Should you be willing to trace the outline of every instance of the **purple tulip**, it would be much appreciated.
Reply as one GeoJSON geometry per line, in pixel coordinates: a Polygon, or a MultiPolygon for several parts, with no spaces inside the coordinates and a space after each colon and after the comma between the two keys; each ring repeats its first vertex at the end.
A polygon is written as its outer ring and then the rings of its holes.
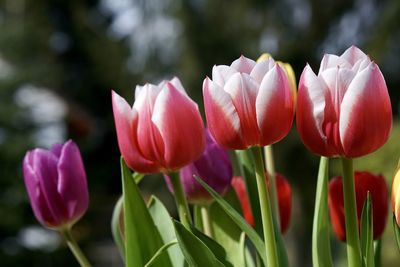
{"type": "Polygon", "coordinates": [[[50,150],[41,149],[39,148],[27,152],[24,158],[23,165],[23,173],[26,187],[33,211],[38,221],[43,225],[49,228],[57,229],[70,227],[81,218],[87,209],[89,200],[85,169],[82,160],[79,149],[73,141],[70,140],[64,144],[54,144],[50,150]]]}
{"type": "MultiPolygon", "coordinates": [[[[197,204],[205,204],[210,202],[214,198],[193,178],[194,174],[202,179],[217,192],[223,195],[230,186],[232,175],[232,168],[228,153],[220,146],[215,141],[207,129],[206,132],[206,147],[202,155],[194,162],[184,167],[180,170],[180,180],[181,178],[183,188],[190,203],[197,204]]],[[[168,176],[165,177],[168,187],[171,192],[173,192],[173,190],[168,176]]]]}

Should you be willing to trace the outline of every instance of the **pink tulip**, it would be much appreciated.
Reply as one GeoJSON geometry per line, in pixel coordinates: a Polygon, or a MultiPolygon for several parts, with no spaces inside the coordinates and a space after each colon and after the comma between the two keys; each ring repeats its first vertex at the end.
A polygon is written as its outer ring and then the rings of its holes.
{"type": "Polygon", "coordinates": [[[380,148],[388,139],[392,125],[392,116],[391,105],[385,81],[379,68],[369,57],[353,45],[340,56],[326,54],[322,60],[318,77],[307,64],[302,74],[299,85],[297,108],[297,127],[303,142],[310,150],[317,154],[330,157],[338,155],[350,158],[366,155],[380,148]]]}
{"type": "Polygon", "coordinates": [[[170,81],[163,81],[159,85],[147,84],[143,86],[137,86],[135,93],[135,102],[132,108],[122,97],[113,91],[112,94],[112,100],[114,117],[120,151],[127,165],[132,169],[138,172],[145,173],[151,173],[175,171],[195,160],[200,156],[205,147],[204,126],[196,103],[191,100],[187,95],[179,79],[175,77],[170,81]]]}
{"type": "Polygon", "coordinates": [[[286,72],[270,57],[257,63],[242,56],[229,66],[224,65],[214,66],[212,73],[212,80],[208,77],[204,80],[203,87],[204,103],[208,126],[217,143],[229,149],[245,149],[252,146],[263,146],[275,143],[287,135],[291,127],[294,114],[293,96],[291,92],[289,81],[286,72]]]}
{"type": "Polygon", "coordinates": [[[32,208],[37,219],[44,226],[55,229],[66,228],[73,225],[87,211],[89,199],[87,186],[86,175],[79,149],[73,141],[69,141],[62,145],[58,144],[54,145],[50,150],[36,149],[27,152],[23,161],[23,173],[26,187],[32,208]]]}

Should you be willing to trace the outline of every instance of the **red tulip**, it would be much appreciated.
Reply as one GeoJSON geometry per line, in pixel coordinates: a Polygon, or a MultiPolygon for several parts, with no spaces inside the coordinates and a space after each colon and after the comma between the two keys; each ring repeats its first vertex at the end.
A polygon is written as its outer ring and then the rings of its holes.
{"type": "MultiPolygon", "coordinates": [[[[362,209],[367,196],[367,192],[369,191],[371,195],[373,216],[373,227],[374,239],[378,239],[383,232],[386,224],[388,212],[388,207],[387,203],[388,193],[384,177],[381,175],[374,175],[368,172],[355,172],[355,183],[356,199],[358,223],[360,223],[362,209]]],[[[338,239],[344,241],[346,240],[345,218],[342,177],[338,176],[332,179],[329,184],[329,188],[328,203],[330,215],[334,231],[338,239]]]]}
{"type": "Polygon", "coordinates": [[[396,219],[398,225],[400,228],[400,169],[398,169],[393,180],[392,189],[391,201],[392,203],[392,209],[396,219]]]}
{"type": "Polygon", "coordinates": [[[229,66],[221,65],[213,67],[212,80],[207,77],[204,81],[203,86],[204,103],[208,126],[217,143],[229,149],[245,149],[256,145],[263,146],[275,143],[287,135],[291,127],[294,114],[293,96],[291,92],[289,81],[285,70],[270,57],[257,63],[242,56],[229,66]]]}
{"type": "Polygon", "coordinates": [[[132,108],[122,97],[113,91],[112,98],[114,117],[120,151],[127,165],[132,169],[138,172],[145,173],[167,172],[176,170],[184,166],[197,159],[203,152],[205,145],[204,126],[196,103],[189,98],[186,93],[178,78],[175,78],[170,81],[164,81],[158,85],[147,84],[143,86],[137,86],[135,94],[135,102],[132,108]]]}
{"type": "Polygon", "coordinates": [[[338,155],[350,158],[366,155],[380,148],[388,139],[392,125],[392,116],[391,105],[385,81],[379,68],[369,57],[353,45],[340,56],[326,54],[322,60],[318,76],[314,73],[308,64],[305,68],[300,79],[297,103],[297,128],[303,143],[312,151],[317,154],[329,157],[338,155]]]}
{"type": "MultiPolygon", "coordinates": [[[[276,183],[278,199],[279,212],[280,218],[281,232],[284,233],[288,230],[289,226],[291,213],[291,209],[292,193],[290,185],[287,180],[284,176],[280,174],[276,174],[276,183]]],[[[254,220],[251,209],[247,193],[243,179],[239,176],[235,176],[232,181],[232,186],[238,196],[242,209],[244,217],[248,223],[252,226],[254,226],[254,220]]]]}

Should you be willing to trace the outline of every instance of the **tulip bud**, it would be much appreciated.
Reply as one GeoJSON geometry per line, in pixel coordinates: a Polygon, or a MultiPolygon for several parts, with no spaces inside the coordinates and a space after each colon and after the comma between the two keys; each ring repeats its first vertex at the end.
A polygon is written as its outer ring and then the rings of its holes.
{"type": "Polygon", "coordinates": [[[286,71],[270,57],[257,63],[242,56],[229,66],[221,65],[212,67],[212,79],[207,77],[203,83],[204,104],[208,126],[217,143],[229,149],[246,149],[252,146],[265,146],[277,142],[287,135],[291,127],[294,114],[293,96],[286,71]]]}
{"type": "Polygon", "coordinates": [[[178,78],[174,77],[171,81],[164,81],[158,85],[147,84],[143,86],[137,86],[135,93],[135,102],[132,109],[125,100],[113,91],[112,94],[112,100],[114,117],[120,151],[128,167],[140,173],[147,173],[168,172],[175,171],[195,160],[200,156],[204,149],[205,142],[204,133],[204,125],[196,103],[189,98],[178,78]]]}
{"type": "MultiPolygon", "coordinates": [[[[387,201],[388,193],[384,177],[381,175],[374,175],[368,172],[359,172],[355,171],[355,184],[356,200],[358,224],[360,224],[362,210],[369,191],[371,195],[373,218],[373,229],[374,239],[378,239],[383,232],[387,221],[388,209],[387,201]]],[[[332,179],[329,184],[328,203],[331,220],[334,232],[339,240],[344,241],[346,240],[345,218],[344,208],[343,189],[342,177],[338,176],[332,179]]]]}
{"type": "MultiPolygon", "coordinates": [[[[291,212],[292,193],[290,185],[287,180],[284,176],[280,174],[276,174],[276,184],[278,200],[279,211],[280,219],[281,232],[284,233],[288,230],[290,222],[291,212]]],[[[254,220],[251,209],[247,193],[243,179],[239,176],[235,176],[232,181],[232,186],[238,196],[242,209],[243,215],[246,220],[250,225],[254,227],[254,220]]]]}
{"type": "Polygon", "coordinates": [[[392,209],[396,219],[397,224],[400,228],[400,167],[397,171],[393,180],[392,189],[391,201],[392,203],[392,209]]]}
{"type": "Polygon", "coordinates": [[[50,150],[36,149],[27,152],[23,161],[23,173],[26,187],[33,211],[38,221],[43,225],[49,228],[58,229],[69,227],[79,220],[87,210],[89,198],[85,171],[79,149],[75,143],[71,140],[63,144],[54,144],[50,150]]]}
{"type": "Polygon", "coordinates": [[[326,54],[322,60],[318,75],[313,72],[310,66],[306,66],[300,78],[297,102],[297,127],[301,138],[306,147],[315,153],[326,157],[337,156],[343,156],[349,158],[359,157],[370,153],[381,147],[388,139],[392,125],[392,113],[390,100],[384,78],[379,68],[369,57],[353,45],[340,56],[326,54]]]}
{"type": "MultiPolygon", "coordinates": [[[[194,162],[184,167],[180,171],[180,178],[189,203],[197,204],[207,204],[213,200],[212,196],[194,179],[194,175],[199,177],[207,183],[212,188],[220,194],[223,195],[230,186],[232,178],[232,168],[228,153],[220,146],[215,141],[207,129],[205,132],[206,140],[206,147],[202,155],[194,162]]],[[[167,183],[169,190],[173,192],[169,177],[165,175],[165,179],[167,183]]]]}

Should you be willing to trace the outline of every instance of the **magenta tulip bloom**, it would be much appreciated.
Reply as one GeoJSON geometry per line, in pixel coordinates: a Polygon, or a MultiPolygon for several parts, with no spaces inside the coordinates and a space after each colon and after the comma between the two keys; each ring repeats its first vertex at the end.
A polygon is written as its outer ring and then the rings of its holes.
{"type": "MultiPolygon", "coordinates": [[[[192,177],[195,175],[199,177],[203,180],[218,193],[223,195],[230,186],[232,177],[232,168],[228,153],[220,146],[215,141],[207,129],[206,132],[206,147],[202,155],[194,162],[184,167],[180,171],[180,178],[189,203],[202,204],[208,203],[213,200],[212,196],[192,177]]],[[[173,190],[168,176],[165,177],[168,187],[171,192],[173,192],[173,190]]]]}
{"type": "Polygon", "coordinates": [[[141,173],[147,173],[168,172],[177,170],[195,160],[200,156],[204,149],[205,144],[204,127],[202,119],[198,110],[197,104],[188,97],[178,78],[174,78],[170,81],[164,81],[158,85],[148,84],[136,87],[135,96],[135,102],[132,108],[122,97],[113,91],[112,94],[112,100],[114,117],[120,151],[127,165],[132,169],[141,173]]]}
{"type": "Polygon", "coordinates": [[[263,146],[272,144],[280,140],[288,134],[292,124],[294,113],[293,95],[290,88],[290,84],[285,70],[270,57],[257,63],[242,56],[229,66],[221,65],[213,67],[212,80],[207,77],[204,81],[203,86],[204,103],[208,126],[217,143],[229,149],[245,149],[256,145],[263,146]]]}
{"type": "Polygon", "coordinates": [[[391,105],[385,81],[379,68],[369,57],[353,45],[340,56],[326,54],[322,60],[318,75],[316,76],[308,64],[302,73],[299,85],[297,108],[297,127],[303,143],[312,151],[317,154],[329,157],[338,155],[350,158],[366,155],[380,148],[388,139],[392,125],[392,116],[391,105]]]}
{"type": "Polygon", "coordinates": [[[83,216],[88,207],[89,198],[85,171],[79,149],[75,143],[71,140],[63,144],[55,144],[50,150],[36,149],[27,152],[24,158],[23,165],[23,173],[26,187],[33,211],[36,217],[41,224],[49,228],[53,228],[57,229],[70,227],[83,216]]]}

